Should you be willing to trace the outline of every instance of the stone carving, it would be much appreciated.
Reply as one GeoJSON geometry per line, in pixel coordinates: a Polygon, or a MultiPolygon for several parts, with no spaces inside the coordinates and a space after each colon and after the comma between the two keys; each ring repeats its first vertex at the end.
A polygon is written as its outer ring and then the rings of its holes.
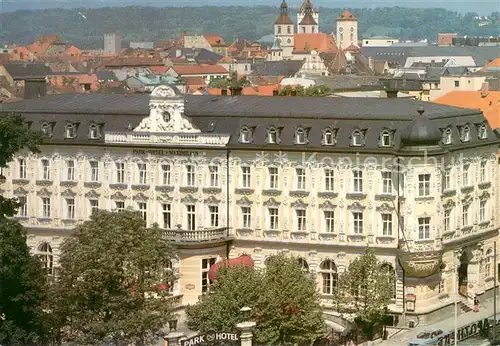
{"type": "Polygon", "coordinates": [[[303,209],[307,208],[308,204],[303,202],[302,200],[297,200],[292,203],[291,202],[291,207],[294,208],[303,209]]]}
{"type": "Polygon", "coordinates": [[[264,206],[276,207],[280,205],[281,204],[274,199],[275,198],[271,198],[262,204],[264,204],[264,206]]]}
{"type": "Polygon", "coordinates": [[[221,201],[213,196],[214,195],[209,196],[208,198],[204,200],[205,204],[210,204],[214,205],[215,204],[219,204],[221,201]]]}
{"type": "Polygon", "coordinates": [[[250,201],[246,196],[236,201],[237,206],[238,205],[249,206],[251,206],[252,202],[253,201],[250,201]]]}
{"type": "Polygon", "coordinates": [[[118,191],[109,197],[113,200],[125,200],[126,198],[126,196],[122,194],[122,193],[118,191]]]}
{"type": "Polygon", "coordinates": [[[151,96],[153,98],[163,98],[172,97],[176,96],[175,90],[170,87],[165,85],[162,85],[157,87],[152,91],[151,96]]]}
{"type": "Polygon", "coordinates": [[[181,201],[182,203],[193,204],[197,202],[197,201],[193,196],[189,195],[187,195],[187,196],[181,199],[181,201]]]}
{"type": "Polygon", "coordinates": [[[319,205],[319,208],[325,210],[333,210],[336,206],[329,201],[328,200],[324,202],[319,205]]]}
{"type": "Polygon", "coordinates": [[[148,198],[145,194],[141,193],[136,194],[133,198],[134,200],[139,201],[147,201],[148,199],[148,198]]]}
{"type": "Polygon", "coordinates": [[[427,277],[437,272],[442,262],[442,251],[420,252],[411,252],[399,251],[400,258],[402,259],[401,263],[406,272],[408,276],[420,278],[427,277]]]}

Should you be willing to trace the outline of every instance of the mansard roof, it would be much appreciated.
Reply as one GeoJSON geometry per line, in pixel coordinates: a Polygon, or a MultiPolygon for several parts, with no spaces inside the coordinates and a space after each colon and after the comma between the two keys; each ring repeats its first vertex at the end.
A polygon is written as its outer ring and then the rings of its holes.
{"type": "MultiPolygon", "coordinates": [[[[231,136],[228,146],[234,148],[251,148],[269,146],[266,142],[267,129],[273,126],[280,129],[280,144],[275,146],[280,149],[298,147],[294,143],[296,127],[308,128],[308,144],[301,146],[302,150],[351,151],[351,135],[356,128],[362,130],[366,137],[363,146],[354,148],[359,151],[395,152],[401,147],[401,134],[417,118],[420,107],[424,107],[429,124],[442,131],[450,126],[456,129],[470,123],[472,141],[468,143],[454,142],[449,148],[497,143],[497,136],[488,126],[488,140],[478,139],[477,128],[479,124],[487,123],[482,113],[478,110],[458,108],[410,99],[346,98],[234,96],[214,96],[176,95],[176,100],[184,98],[184,115],[203,133],[214,133],[227,134],[231,136]],[[323,131],[328,128],[336,129],[337,136],[335,146],[325,147],[322,142],[323,131]],[[383,130],[389,130],[394,135],[392,148],[379,148],[380,135],[383,130]],[[239,143],[239,132],[242,127],[252,128],[252,144],[239,143]]],[[[50,141],[70,145],[91,141],[104,144],[104,135],[96,139],[88,139],[90,124],[98,124],[104,133],[116,131],[120,132],[135,128],[150,112],[150,95],[140,94],[131,95],[90,93],[92,94],[68,94],[48,96],[1,105],[2,111],[13,111],[21,113],[31,125],[32,130],[40,130],[42,123],[47,122],[53,124],[53,134],[50,141]],[[68,121],[77,124],[77,136],[73,139],[64,139],[64,129],[68,121]]]]}

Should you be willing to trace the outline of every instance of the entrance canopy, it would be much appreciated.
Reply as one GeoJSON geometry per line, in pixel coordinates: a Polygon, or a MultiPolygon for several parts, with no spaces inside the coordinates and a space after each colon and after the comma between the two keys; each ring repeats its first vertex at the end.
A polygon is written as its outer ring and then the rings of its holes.
{"type": "Polygon", "coordinates": [[[222,267],[245,266],[252,267],[254,266],[254,262],[250,256],[246,255],[245,255],[240,256],[240,257],[232,259],[228,259],[218,262],[211,266],[208,273],[208,278],[212,281],[216,279],[218,269],[222,267]]]}

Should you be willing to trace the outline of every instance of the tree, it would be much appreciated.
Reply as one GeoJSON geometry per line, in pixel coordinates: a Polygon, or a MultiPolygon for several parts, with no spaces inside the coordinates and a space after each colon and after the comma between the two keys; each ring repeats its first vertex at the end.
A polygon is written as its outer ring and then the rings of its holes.
{"type": "Polygon", "coordinates": [[[250,81],[245,76],[241,78],[238,78],[238,76],[236,72],[232,72],[229,78],[220,78],[212,79],[208,85],[211,88],[224,88],[228,89],[238,87],[243,87],[251,85],[250,81]]]}
{"type": "Polygon", "coordinates": [[[172,316],[168,290],[164,289],[164,283],[169,283],[173,281],[172,273],[167,270],[166,262],[171,260],[174,254],[173,250],[162,237],[162,232],[157,226],[148,229],[140,213],[129,210],[115,213],[106,211],[99,211],[93,214],[90,220],[76,227],[72,236],[65,240],[61,248],[59,277],[53,288],[51,295],[54,299],[52,307],[55,325],[60,332],[61,339],[79,344],[95,344],[104,342],[123,343],[131,343],[142,345],[158,337],[161,330],[172,316]]]}
{"type": "MultiPolygon", "coordinates": [[[[8,113],[0,113],[0,168],[4,168],[7,167],[8,162],[12,161],[15,153],[27,147],[32,152],[36,153],[39,152],[38,146],[41,142],[42,137],[40,133],[34,132],[28,129],[24,120],[21,116],[8,113]]],[[[12,216],[18,206],[16,199],[10,199],[6,198],[2,195],[0,195],[0,217],[7,216],[12,216]]]]}
{"type": "Polygon", "coordinates": [[[0,217],[0,344],[12,345],[41,343],[47,341],[46,315],[43,311],[43,306],[46,296],[46,280],[45,273],[40,270],[41,266],[39,261],[31,256],[26,241],[26,230],[15,220],[0,217]]]}
{"type": "Polygon", "coordinates": [[[318,97],[322,97],[327,96],[331,94],[331,90],[328,86],[324,85],[313,85],[306,88],[300,85],[293,87],[288,85],[279,90],[279,96],[301,96],[318,97]]]}
{"type": "Polygon", "coordinates": [[[247,307],[254,308],[259,297],[262,277],[260,272],[251,267],[239,266],[233,267],[223,267],[217,270],[217,278],[214,283],[210,286],[210,293],[200,296],[199,301],[194,305],[186,307],[186,314],[189,328],[204,333],[211,330],[236,332],[236,324],[243,321],[244,317],[240,310],[243,307],[247,307]]]}
{"type": "Polygon", "coordinates": [[[269,258],[267,268],[262,270],[241,266],[219,268],[216,280],[210,288],[210,293],[201,296],[196,304],[187,308],[186,312],[189,328],[203,332],[211,330],[235,331],[237,323],[242,322],[245,318],[240,310],[243,306],[252,308],[250,319],[256,321],[255,340],[261,344],[283,345],[308,343],[323,336],[324,321],[314,278],[303,272],[296,258],[277,255],[269,258]]]}
{"type": "Polygon", "coordinates": [[[374,327],[382,322],[387,308],[390,303],[394,293],[394,285],[395,275],[391,267],[384,263],[378,260],[373,251],[368,247],[364,253],[356,258],[349,264],[348,268],[339,278],[338,289],[334,296],[334,301],[338,307],[339,312],[352,314],[356,315],[355,322],[362,330],[366,336],[372,337],[374,327]]]}

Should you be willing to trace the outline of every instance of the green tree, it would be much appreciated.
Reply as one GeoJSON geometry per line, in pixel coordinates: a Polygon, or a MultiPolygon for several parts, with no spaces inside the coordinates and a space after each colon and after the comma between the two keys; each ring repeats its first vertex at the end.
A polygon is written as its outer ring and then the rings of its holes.
{"type": "Polygon", "coordinates": [[[208,86],[211,88],[225,88],[227,89],[235,87],[243,87],[251,85],[250,81],[245,76],[241,78],[238,78],[238,76],[236,72],[232,72],[229,78],[220,78],[212,79],[209,84],[208,86]]]}
{"type": "Polygon", "coordinates": [[[72,235],[64,241],[61,248],[59,277],[53,288],[51,296],[55,298],[52,304],[54,322],[61,334],[62,340],[83,344],[96,344],[104,342],[145,344],[159,336],[161,330],[172,316],[169,292],[161,288],[162,284],[173,281],[172,273],[166,269],[166,262],[172,259],[174,251],[162,237],[162,232],[158,227],[148,228],[139,212],[129,210],[116,213],[105,211],[97,211],[88,221],[76,227],[72,235]]]}
{"type": "Polygon", "coordinates": [[[220,268],[216,280],[210,288],[210,293],[201,296],[196,304],[188,307],[186,311],[189,328],[203,332],[214,330],[235,331],[237,323],[242,322],[245,318],[240,310],[243,306],[252,308],[250,319],[256,321],[255,340],[261,344],[284,345],[308,343],[323,336],[324,321],[314,278],[303,272],[296,258],[277,255],[271,257],[265,270],[260,270],[242,266],[220,268]]]}
{"type": "Polygon", "coordinates": [[[201,295],[197,304],[186,307],[186,314],[189,328],[193,330],[197,330],[203,333],[211,330],[226,331],[232,331],[236,332],[236,324],[243,321],[244,317],[239,309],[246,307],[254,308],[259,297],[262,277],[261,273],[253,268],[242,266],[236,266],[234,267],[223,267],[218,270],[215,282],[211,285],[209,294],[201,295]]]}
{"type": "MultiPolygon", "coordinates": [[[[0,168],[5,168],[9,162],[13,160],[14,154],[25,148],[26,148],[35,153],[39,152],[38,146],[41,142],[41,134],[29,130],[21,116],[8,113],[0,113],[0,168]]],[[[18,206],[16,199],[10,199],[6,198],[2,195],[0,195],[0,217],[7,216],[12,216],[18,206]]]]}
{"type": "Polygon", "coordinates": [[[15,345],[22,345],[46,342],[48,333],[45,322],[47,317],[43,310],[43,306],[46,296],[46,278],[39,261],[31,256],[26,241],[26,230],[15,220],[0,217],[0,344],[15,345]]]}
{"type": "Polygon", "coordinates": [[[299,96],[318,97],[322,97],[327,96],[331,94],[331,90],[328,86],[324,85],[315,85],[305,88],[302,85],[294,86],[287,85],[279,90],[279,96],[299,96]]]}
{"type": "Polygon", "coordinates": [[[373,251],[368,247],[364,253],[353,260],[349,265],[346,271],[340,275],[338,283],[338,289],[333,299],[340,313],[356,314],[355,322],[367,337],[372,337],[374,327],[382,323],[387,308],[390,303],[394,293],[394,285],[395,275],[388,265],[378,260],[373,251]]]}

